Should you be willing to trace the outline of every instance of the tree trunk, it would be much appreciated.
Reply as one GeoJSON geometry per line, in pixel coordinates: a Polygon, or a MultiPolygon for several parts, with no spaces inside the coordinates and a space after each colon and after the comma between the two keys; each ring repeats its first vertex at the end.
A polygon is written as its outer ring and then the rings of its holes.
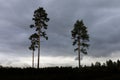
{"type": "Polygon", "coordinates": [[[80,64],[81,66],[80,61],[80,39],[78,42],[78,65],[80,69],[80,64]]]}
{"type": "Polygon", "coordinates": [[[33,49],[32,58],[32,68],[34,68],[34,51],[33,49]]]}
{"type": "Polygon", "coordinates": [[[40,58],[40,29],[38,32],[39,37],[38,42],[38,61],[37,68],[39,68],[40,58]]]}

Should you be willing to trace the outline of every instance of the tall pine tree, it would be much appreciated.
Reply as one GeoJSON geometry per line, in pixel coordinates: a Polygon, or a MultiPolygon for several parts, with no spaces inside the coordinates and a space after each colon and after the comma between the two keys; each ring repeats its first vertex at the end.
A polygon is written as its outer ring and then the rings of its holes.
{"type": "Polygon", "coordinates": [[[35,33],[33,34],[29,37],[29,40],[31,40],[31,44],[29,48],[31,51],[32,49],[32,66],[34,69],[34,54],[35,48],[38,48],[38,40],[39,36],[35,33]]]}
{"type": "Polygon", "coordinates": [[[74,25],[74,27],[72,31],[71,30],[72,38],[74,41],[73,42],[73,46],[77,46],[78,47],[74,49],[74,51],[78,51],[78,65],[80,69],[80,64],[81,66],[80,61],[80,52],[84,53],[82,54],[87,54],[87,49],[89,46],[88,41],[89,43],[89,37],[88,33],[87,28],[84,24],[82,20],[80,22],[78,19],[74,25]]]}
{"type": "Polygon", "coordinates": [[[38,9],[34,11],[33,19],[34,23],[35,24],[30,25],[31,28],[35,28],[36,32],[37,30],[38,40],[38,58],[37,62],[38,60],[37,64],[37,68],[39,68],[40,58],[40,41],[42,37],[46,39],[47,41],[48,37],[45,35],[47,35],[45,30],[46,30],[48,25],[47,24],[48,20],[49,22],[49,18],[46,16],[48,15],[45,10],[41,7],[38,8],[38,9]]]}

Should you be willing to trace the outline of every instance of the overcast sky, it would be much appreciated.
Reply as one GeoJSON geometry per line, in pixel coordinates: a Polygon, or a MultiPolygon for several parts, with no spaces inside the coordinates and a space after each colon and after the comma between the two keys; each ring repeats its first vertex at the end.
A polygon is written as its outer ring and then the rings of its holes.
{"type": "MultiPolygon", "coordinates": [[[[88,55],[82,55],[82,64],[89,64],[92,62],[98,61],[102,62],[109,59],[115,60],[119,59],[120,55],[120,4],[119,6],[120,1],[118,0],[0,0],[0,63],[1,65],[10,66],[27,66],[31,65],[31,52],[28,48],[30,44],[30,42],[28,38],[30,34],[34,33],[34,30],[29,28],[29,25],[33,23],[32,19],[34,11],[35,10],[39,8],[37,7],[44,7],[44,8],[48,14],[48,18],[49,16],[50,20],[48,23],[48,28],[47,33],[49,38],[47,42],[45,39],[42,39],[41,46],[41,62],[43,66],[47,65],[51,66],[62,65],[69,65],[76,66],[77,64],[76,60],[74,59],[77,57],[77,53],[74,53],[74,48],[76,48],[72,46],[71,31],[73,28],[74,23],[79,19],[80,20],[82,19],[84,23],[87,27],[88,29],[88,33],[90,37],[90,47],[88,51],[88,55]]],[[[36,54],[37,56],[37,51],[36,54]]]]}

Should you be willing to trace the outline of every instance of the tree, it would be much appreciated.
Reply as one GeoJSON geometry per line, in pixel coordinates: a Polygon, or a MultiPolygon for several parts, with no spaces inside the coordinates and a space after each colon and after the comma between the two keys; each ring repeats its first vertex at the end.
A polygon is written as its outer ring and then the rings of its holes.
{"type": "Polygon", "coordinates": [[[45,35],[47,35],[45,31],[46,30],[48,25],[47,24],[48,20],[49,22],[49,17],[48,19],[47,14],[45,10],[41,7],[38,8],[38,9],[34,11],[33,19],[34,23],[35,24],[30,25],[31,28],[35,28],[37,32],[38,38],[38,57],[37,68],[39,68],[40,56],[40,41],[41,37],[46,38],[44,39],[48,40],[48,37],[45,35]]]}
{"type": "Polygon", "coordinates": [[[101,63],[100,62],[96,62],[95,65],[97,67],[101,67],[101,63]]]}
{"type": "Polygon", "coordinates": [[[106,63],[107,67],[112,68],[114,67],[114,62],[111,60],[110,60],[106,61],[106,63]]]}
{"type": "Polygon", "coordinates": [[[78,51],[78,63],[80,69],[80,52],[84,53],[82,54],[87,54],[87,49],[89,46],[88,42],[89,40],[89,36],[87,32],[88,32],[87,29],[87,28],[84,24],[82,20],[80,22],[78,19],[74,25],[74,27],[72,31],[71,32],[72,38],[74,41],[73,42],[73,46],[77,45],[75,46],[77,46],[76,50],[75,48],[74,51],[78,51]]]}
{"type": "Polygon", "coordinates": [[[31,39],[31,44],[29,48],[31,51],[32,49],[32,66],[34,69],[34,54],[35,48],[38,48],[38,35],[36,33],[32,34],[29,38],[30,41],[31,39]]]}
{"type": "Polygon", "coordinates": [[[117,66],[120,70],[120,60],[117,60],[117,66]]]}

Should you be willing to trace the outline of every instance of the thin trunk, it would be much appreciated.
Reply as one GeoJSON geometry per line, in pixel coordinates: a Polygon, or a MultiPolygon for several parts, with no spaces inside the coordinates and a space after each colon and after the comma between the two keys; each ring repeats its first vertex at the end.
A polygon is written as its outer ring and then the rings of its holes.
{"type": "Polygon", "coordinates": [[[80,69],[80,39],[78,42],[78,65],[80,69]]]}
{"type": "Polygon", "coordinates": [[[38,61],[37,68],[39,68],[40,58],[40,29],[38,32],[39,37],[38,42],[38,61]]]}
{"type": "Polygon", "coordinates": [[[33,49],[32,58],[32,68],[34,68],[34,51],[33,49]]]}

